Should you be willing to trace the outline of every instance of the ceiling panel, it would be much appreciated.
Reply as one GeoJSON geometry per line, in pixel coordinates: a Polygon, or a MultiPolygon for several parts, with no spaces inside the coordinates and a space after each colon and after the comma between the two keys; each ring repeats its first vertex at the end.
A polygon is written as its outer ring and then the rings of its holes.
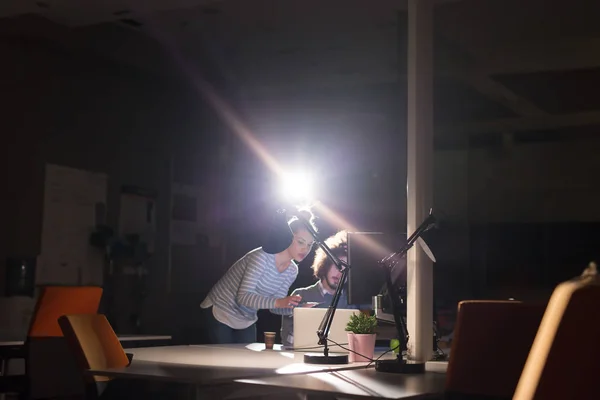
{"type": "Polygon", "coordinates": [[[600,2],[591,0],[577,0],[567,3],[550,0],[465,0],[442,5],[436,8],[436,24],[441,31],[445,32],[449,39],[455,42],[471,52],[483,54],[488,50],[511,43],[517,43],[525,38],[529,40],[542,40],[549,41],[566,36],[582,37],[600,36],[600,25],[597,21],[600,14],[600,2]]]}
{"type": "Polygon", "coordinates": [[[580,111],[588,111],[600,109],[600,93],[597,89],[600,85],[600,67],[587,69],[566,71],[550,71],[526,74],[498,75],[492,77],[514,92],[532,101],[547,112],[555,114],[562,114],[580,111]]]}
{"type": "Polygon", "coordinates": [[[508,109],[488,99],[466,84],[451,79],[443,78],[437,78],[434,87],[434,112],[436,123],[451,123],[465,121],[477,121],[518,116],[508,109]]]}
{"type": "MultiPolygon", "coordinates": [[[[45,1],[6,0],[0,3],[0,17],[34,12],[56,22],[54,26],[40,22],[31,35],[44,35],[45,30],[53,30],[52,40],[66,44],[70,51],[92,51],[121,62],[147,69],[173,72],[190,80],[200,75],[204,65],[211,64],[235,86],[251,97],[263,99],[282,108],[312,110],[333,108],[336,113],[387,113],[397,118],[405,111],[406,93],[398,84],[406,73],[407,23],[406,0],[317,0],[295,1],[269,0],[87,0],[51,0],[45,1]],[[294,93],[294,88],[306,89],[306,94],[297,94],[294,105],[283,105],[279,100],[294,93]],[[378,92],[372,88],[378,84],[385,88],[378,92]]],[[[498,130],[495,119],[523,119],[504,107],[516,110],[542,108],[534,117],[546,120],[544,111],[560,114],[600,109],[600,97],[592,89],[600,85],[600,58],[585,56],[597,54],[600,32],[600,1],[575,0],[567,5],[548,0],[462,0],[436,6],[434,59],[438,78],[435,87],[435,117],[438,124],[488,121],[498,130]],[[558,72],[519,74],[524,66],[530,71],[560,69],[560,60],[585,64],[589,68],[575,72],[558,72]],[[495,75],[492,83],[487,74],[500,64],[512,75],[495,75]],[[510,106],[528,99],[531,107],[510,106]],[[532,63],[531,58],[542,59],[542,65],[532,63]],[[469,81],[469,73],[478,78],[469,81]]],[[[14,38],[26,30],[22,28],[11,31],[14,38]]]]}

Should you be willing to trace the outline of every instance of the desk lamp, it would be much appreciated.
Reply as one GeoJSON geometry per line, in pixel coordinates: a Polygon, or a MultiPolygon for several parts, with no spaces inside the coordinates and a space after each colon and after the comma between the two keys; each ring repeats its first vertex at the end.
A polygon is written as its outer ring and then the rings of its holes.
{"type": "MultiPolygon", "coordinates": [[[[408,361],[403,358],[403,352],[407,351],[407,346],[409,338],[405,322],[400,314],[401,306],[399,299],[397,287],[393,284],[391,273],[394,267],[407,253],[417,240],[431,260],[435,263],[435,258],[426,243],[421,237],[424,233],[436,225],[436,220],[431,211],[429,215],[425,220],[408,239],[405,245],[400,251],[393,253],[382,259],[379,263],[384,270],[387,289],[391,301],[393,313],[393,318],[396,328],[398,336],[400,348],[396,359],[392,360],[382,360],[376,361],[376,370],[380,372],[401,373],[411,374],[418,373],[424,373],[425,369],[425,363],[408,361]]],[[[374,307],[377,313],[378,307],[374,307]]]]}
{"type": "Polygon", "coordinates": [[[313,228],[309,221],[299,215],[297,217],[304,225],[307,231],[313,236],[314,240],[322,249],[338,270],[342,272],[341,277],[331,303],[326,312],[317,330],[318,344],[324,346],[323,350],[323,354],[317,353],[313,353],[305,354],[304,358],[304,362],[308,364],[348,364],[348,354],[329,354],[328,337],[331,326],[347,277],[348,272],[350,268],[349,264],[339,259],[323,241],[319,239],[317,232],[313,228]]]}

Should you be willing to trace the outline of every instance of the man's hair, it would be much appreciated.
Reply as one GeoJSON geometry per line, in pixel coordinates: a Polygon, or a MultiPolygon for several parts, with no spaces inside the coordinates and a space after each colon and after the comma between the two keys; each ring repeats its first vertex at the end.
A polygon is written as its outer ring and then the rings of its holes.
{"type": "MultiPolygon", "coordinates": [[[[333,254],[337,257],[347,256],[347,231],[343,230],[338,232],[326,239],[324,243],[328,246],[333,254]]],[[[312,267],[314,276],[319,280],[326,276],[333,263],[320,246],[316,251],[312,267]]]]}

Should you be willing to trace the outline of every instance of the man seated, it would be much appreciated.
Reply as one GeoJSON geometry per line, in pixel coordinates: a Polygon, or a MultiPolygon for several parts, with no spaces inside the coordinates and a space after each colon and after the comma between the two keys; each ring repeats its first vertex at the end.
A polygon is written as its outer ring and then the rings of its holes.
{"type": "MultiPolygon", "coordinates": [[[[341,278],[342,274],[321,248],[318,248],[315,253],[315,257],[312,266],[314,276],[319,280],[313,285],[303,288],[297,288],[292,292],[292,296],[297,295],[302,296],[302,303],[316,303],[313,307],[322,308],[328,308],[331,304],[332,300],[341,278]]],[[[341,231],[336,234],[326,239],[325,243],[330,249],[332,253],[342,261],[347,261],[347,231],[341,231]]],[[[293,333],[293,315],[283,315],[282,322],[281,335],[283,346],[289,348],[293,347],[294,340],[293,333]]],[[[338,303],[338,309],[358,309],[359,307],[348,305],[346,292],[343,290],[338,303]]]]}

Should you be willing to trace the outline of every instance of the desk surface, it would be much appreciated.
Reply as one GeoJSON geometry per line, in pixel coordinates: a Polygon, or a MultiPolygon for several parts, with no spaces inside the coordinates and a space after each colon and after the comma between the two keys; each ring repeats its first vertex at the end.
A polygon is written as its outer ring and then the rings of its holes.
{"type": "Polygon", "coordinates": [[[21,346],[24,344],[24,340],[10,339],[0,339],[0,347],[14,347],[21,346]]]}
{"type": "MultiPolygon", "coordinates": [[[[157,341],[170,340],[173,338],[169,335],[146,335],[126,334],[118,335],[118,337],[121,342],[142,341],[157,341]]],[[[24,345],[24,339],[14,338],[0,338],[0,347],[7,347],[20,346],[24,345]]]]}
{"type": "Polygon", "coordinates": [[[432,372],[428,371],[424,374],[407,375],[401,374],[381,373],[372,368],[366,368],[351,370],[323,372],[305,374],[274,376],[259,378],[236,379],[236,383],[259,385],[280,390],[327,393],[335,393],[344,397],[365,397],[384,399],[421,399],[438,397],[443,394],[446,377],[445,373],[432,372]]]}
{"type": "Polygon", "coordinates": [[[121,342],[134,341],[167,341],[172,339],[172,336],[168,335],[153,335],[133,334],[122,334],[117,336],[121,342]]]}
{"type": "Polygon", "coordinates": [[[201,388],[225,384],[240,385],[251,390],[249,386],[282,392],[288,390],[295,391],[343,394],[346,397],[371,397],[383,399],[421,399],[441,396],[444,390],[446,362],[432,362],[427,364],[427,373],[414,375],[392,374],[376,372],[374,368],[365,368],[368,363],[357,363],[342,365],[311,365],[303,363],[304,352],[286,352],[277,344],[274,350],[266,350],[261,342],[247,345],[209,345],[160,347],[132,349],[134,356],[130,367],[101,370],[89,370],[88,374],[130,379],[141,379],[191,384],[201,388]]]}
{"type": "Polygon", "coordinates": [[[283,351],[280,345],[276,345],[275,350],[266,350],[261,342],[247,345],[205,345],[175,346],[131,349],[127,351],[134,354],[130,367],[99,370],[90,370],[87,374],[122,378],[158,380],[199,385],[207,385],[228,382],[232,382],[236,379],[316,372],[364,368],[368,363],[356,363],[341,365],[311,365],[303,363],[304,353],[283,351]]]}

